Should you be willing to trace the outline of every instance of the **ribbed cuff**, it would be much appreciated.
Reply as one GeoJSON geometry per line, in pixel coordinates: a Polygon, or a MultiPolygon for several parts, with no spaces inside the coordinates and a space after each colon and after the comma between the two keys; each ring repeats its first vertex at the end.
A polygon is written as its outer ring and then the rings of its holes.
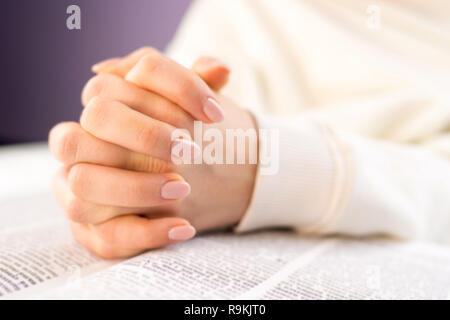
{"type": "MultiPolygon", "coordinates": [[[[330,145],[325,128],[311,119],[303,117],[293,122],[282,121],[274,119],[267,119],[263,116],[255,115],[259,130],[265,130],[265,134],[260,134],[260,156],[262,151],[261,146],[274,134],[278,131],[278,148],[270,149],[278,151],[278,170],[273,174],[267,174],[268,170],[261,163],[259,166],[252,198],[249,208],[235,230],[237,232],[242,232],[270,227],[296,227],[305,230],[320,222],[322,224],[333,197],[336,162],[336,157],[330,145]]],[[[275,155],[271,155],[270,159],[275,159],[275,155]]]]}

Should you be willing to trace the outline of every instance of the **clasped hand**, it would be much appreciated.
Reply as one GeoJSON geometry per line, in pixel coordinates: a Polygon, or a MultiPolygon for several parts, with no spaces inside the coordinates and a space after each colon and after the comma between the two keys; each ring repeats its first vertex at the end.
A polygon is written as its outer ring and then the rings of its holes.
{"type": "Polygon", "coordinates": [[[238,223],[249,205],[256,173],[256,164],[191,164],[175,165],[172,160],[178,156],[173,150],[180,150],[180,145],[194,152],[202,152],[190,139],[173,139],[172,132],[178,128],[185,129],[192,133],[195,120],[200,120],[207,126],[223,131],[230,128],[255,129],[254,120],[248,112],[217,92],[228,80],[228,68],[213,58],[199,58],[190,71],[152,48],[142,48],[123,58],[111,59],[94,66],[93,71],[98,74],[87,82],[82,93],[83,110],[79,123],[66,122],[56,125],[50,132],[49,143],[52,153],[63,165],[53,178],[53,188],[56,198],[68,217],[72,232],[77,241],[91,251],[104,258],[120,258],[134,255],[143,251],[190,239],[199,231],[228,227],[238,223]]]}

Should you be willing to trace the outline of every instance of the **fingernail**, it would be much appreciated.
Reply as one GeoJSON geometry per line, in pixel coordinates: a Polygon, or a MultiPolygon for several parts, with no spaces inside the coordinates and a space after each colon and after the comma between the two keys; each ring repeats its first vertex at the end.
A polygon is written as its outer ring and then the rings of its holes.
{"type": "Polygon", "coordinates": [[[120,58],[109,58],[111,59],[104,60],[93,65],[92,67],[92,71],[95,72],[99,71],[101,69],[115,64],[120,61],[120,58]]]}
{"type": "Polygon", "coordinates": [[[172,143],[171,150],[171,156],[178,159],[188,160],[187,156],[192,161],[196,158],[201,154],[201,150],[199,146],[194,142],[190,140],[186,139],[182,139],[178,138],[180,139],[174,139],[172,143]]]}
{"type": "Polygon", "coordinates": [[[214,122],[221,122],[224,118],[224,112],[222,108],[214,99],[210,98],[208,98],[205,103],[203,109],[204,112],[209,119],[214,122]]]}
{"type": "Polygon", "coordinates": [[[189,225],[184,225],[186,226],[180,226],[174,227],[168,231],[168,236],[170,240],[182,241],[187,240],[193,237],[196,233],[196,232],[195,228],[189,225]]]}
{"type": "Polygon", "coordinates": [[[180,199],[185,197],[189,194],[191,190],[190,186],[187,182],[179,180],[180,181],[170,181],[164,184],[161,189],[161,197],[165,199],[180,199]]]}

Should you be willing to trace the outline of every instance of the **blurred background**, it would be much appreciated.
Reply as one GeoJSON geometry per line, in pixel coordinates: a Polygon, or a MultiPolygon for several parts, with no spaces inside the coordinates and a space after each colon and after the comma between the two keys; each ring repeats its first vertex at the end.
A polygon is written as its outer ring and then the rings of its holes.
{"type": "Polygon", "coordinates": [[[2,51],[1,49],[2,75],[0,109],[0,144],[5,144],[46,140],[48,132],[53,125],[61,121],[78,120],[81,111],[80,94],[84,83],[93,75],[90,70],[91,65],[106,58],[125,55],[131,51],[145,45],[150,45],[163,50],[174,34],[191,0],[133,0],[133,5],[124,0],[38,0],[2,1],[1,8],[2,16],[0,20],[2,51]],[[67,30],[66,20],[69,16],[65,11],[70,4],[77,4],[81,9],[81,30],[67,30]]]}

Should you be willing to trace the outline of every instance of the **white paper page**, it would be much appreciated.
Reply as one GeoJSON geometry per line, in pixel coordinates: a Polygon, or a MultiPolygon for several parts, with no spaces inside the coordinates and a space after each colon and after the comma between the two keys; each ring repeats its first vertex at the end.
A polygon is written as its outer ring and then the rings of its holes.
{"type": "Polygon", "coordinates": [[[62,211],[57,204],[51,191],[51,181],[53,173],[61,166],[51,155],[45,143],[35,143],[0,147],[0,232],[6,230],[27,225],[34,225],[45,222],[54,222],[56,218],[61,221],[65,219],[62,211]]]}
{"type": "Polygon", "coordinates": [[[241,295],[260,283],[270,278],[293,259],[319,245],[320,241],[313,239],[301,239],[295,234],[283,232],[269,232],[242,236],[230,234],[223,234],[207,236],[200,236],[188,242],[174,245],[161,249],[148,252],[90,276],[61,292],[56,293],[53,297],[129,299],[143,298],[162,299],[230,299],[241,295]]]}
{"type": "Polygon", "coordinates": [[[0,233],[5,232],[11,233],[16,228],[20,229],[24,227],[39,227],[39,225],[58,222],[63,223],[65,222],[65,217],[61,208],[59,207],[50,191],[44,191],[46,192],[34,193],[29,195],[10,197],[0,201],[0,233]]]}
{"type": "MultiPolygon", "coordinates": [[[[0,146],[0,203],[6,199],[21,197],[50,191],[52,175],[61,165],[53,158],[46,143],[32,143],[28,144],[21,144],[9,146],[0,146]]],[[[0,217],[4,214],[0,211],[0,217]]]]}
{"type": "Polygon", "coordinates": [[[263,286],[248,293],[246,298],[259,299],[450,299],[450,249],[432,244],[412,243],[398,243],[380,240],[361,241],[349,240],[337,240],[321,254],[317,255],[309,264],[298,265],[298,268],[291,268],[292,272],[285,274],[282,280],[267,286],[263,286]]]}
{"type": "Polygon", "coordinates": [[[204,236],[185,243],[147,253],[92,275],[55,293],[50,297],[129,299],[147,298],[154,299],[307,299],[426,298],[446,299],[450,297],[450,252],[448,248],[416,243],[399,243],[382,240],[370,240],[310,239],[284,232],[267,232],[247,235],[235,235],[231,234],[204,236]]]}
{"type": "Polygon", "coordinates": [[[115,261],[106,261],[99,259],[88,252],[74,241],[65,224],[56,223],[33,227],[28,227],[0,233],[0,299],[25,298],[40,298],[50,289],[68,285],[91,273],[105,268],[112,265],[115,261]]]}
{"type": "Polygon", "coordinates": [[[57,205],[51,193],[48,191],[40,194],[36,193],[21,197],[10,197],[0,202],[0,299],[19,298],[37,298],[41,296],[47,291],[55,287],[64,286],[74,281],[78,281],[81,277],[109,266],[117,262],[104,261],[92,255],[75,242],[71,234],[62,211],[57,205]]]}
{"type": "Polygon", "coordinates": [[[427,244],[329,239],[307,239],[291,233],[271,232],[243,235],[221,235],[201,236],[188,242],[149,252],[107,269],[116,262],[107,262],[94,257],[75,243],[66,226],[64,216],[50,192],[50,175],[58,166],[51,158],[45,145],[4,148],[0,151],[0,258],[0,298],[33,298],[44,297],[75,298],[190,298],[195,299],[208,298],[265,298],[286,299],[343,298],[450,298],[450,248],[427,244]],[[12,289],[16,292],[4,294],[12,289]]]}

